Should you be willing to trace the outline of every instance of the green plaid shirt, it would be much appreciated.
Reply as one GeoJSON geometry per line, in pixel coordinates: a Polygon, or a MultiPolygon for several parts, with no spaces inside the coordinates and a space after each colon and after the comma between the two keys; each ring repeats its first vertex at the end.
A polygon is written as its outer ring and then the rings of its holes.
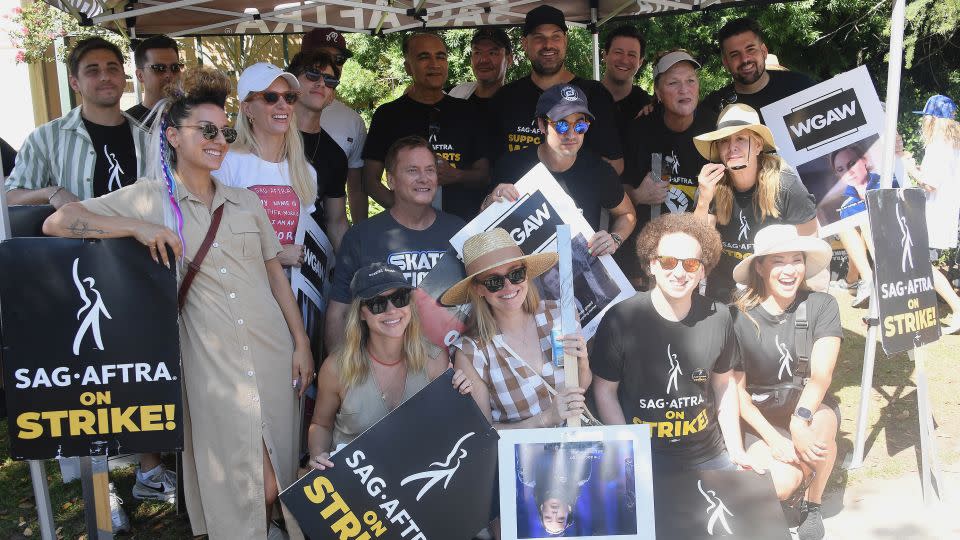
{"type": "MultiPolygon", "coordinates": [[[[5,182],[5,189],[9,191],[15,189],[38,189],[54,185],[59,185],[72,192],[82,201],[93,197],[93,178],[97,155],[80,113],[82,107],[76,107],[66,115],[40,126],[29,135],[18,153],[14,170],[5,182]]],[[[137,121],[124,113],[133,135],[136,152],[138,178],[142,177],[146,168],[144,153],[147,145],[148,134],[140,128],[137,121]]]]}

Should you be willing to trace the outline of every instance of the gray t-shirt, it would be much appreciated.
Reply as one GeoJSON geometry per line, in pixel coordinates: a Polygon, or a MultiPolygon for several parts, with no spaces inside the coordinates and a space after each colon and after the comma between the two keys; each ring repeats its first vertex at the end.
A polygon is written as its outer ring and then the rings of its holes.
{"type": "Polygon", "coordinates": [[[464,220],[438,210],[435,220],[431,226],[422,231],[410,229],[397,222],[388,210],[379,214],[352,227],[344,235],[334,271],[331,299],[346,304],[351,302],[350,282],[356,270],[374,262],[385,262],[398,266],[413,286],[417,286],[450,247],[449,239],[465,225],[464,220]]]}

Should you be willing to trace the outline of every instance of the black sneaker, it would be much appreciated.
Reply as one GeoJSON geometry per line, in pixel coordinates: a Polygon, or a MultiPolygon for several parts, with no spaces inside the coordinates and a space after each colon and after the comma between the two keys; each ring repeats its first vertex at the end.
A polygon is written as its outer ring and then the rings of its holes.
{"type": "Polygon", "coordinates": [[[801,540],[822,540],[825,536],[825,532],[820,505],[809,505],[805,519],[800,524],[798,528],[798,538],[801,540]]]}

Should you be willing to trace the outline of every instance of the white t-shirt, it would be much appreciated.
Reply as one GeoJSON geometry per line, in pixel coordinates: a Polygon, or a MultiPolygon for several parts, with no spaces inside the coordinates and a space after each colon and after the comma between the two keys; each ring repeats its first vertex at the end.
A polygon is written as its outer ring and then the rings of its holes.
{"type": "Polygon", "coordinates": [[[340,101],[336,99],[322,111],[320,125],[337,143],[348,157],[348,167],[352,169],[361,168],[363,164],[362,152],[367,134],[366,126],[361,116],[340,101]]]}
{"type": "MultiPolygon", "coordinates": [[[[266,161],[251,153],[230,150],[226,155],[220,168],[211,174],[226,186],[250,189],[258,194],[270,219],[278,238],[283,245],[293,244],[303,229],[303,216],[308,216],[316,210],[315,204],[304,206],[292,188],[287,160],[277,163],[266,161]]],[[[312,167],[307,169],[316,183],[316,174],[312,167]]]]}
{"type": "Polygon", "coordinates": [[[921,164],[922,180],[936,189],[927,194],[926,213],[930,248],[938,249],[956,248],[958,244],[958,214],[960,214],[960,152],[947,144],[935,143],[925,147],[925,154],[921,164]]]}
{"type": "Polygon", "coordinates": [[[449,96],[463,99],[467,99],[471,97],[475,91],[477,86],[477,81],[467,82],[459,84],[448,92],[449,96]]]}

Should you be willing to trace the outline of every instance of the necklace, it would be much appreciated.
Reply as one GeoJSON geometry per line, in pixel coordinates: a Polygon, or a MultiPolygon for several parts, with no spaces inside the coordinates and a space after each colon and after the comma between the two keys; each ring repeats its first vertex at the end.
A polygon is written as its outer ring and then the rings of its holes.
{"type": "MultiPolygon", "coordinates": [[[[403,377],[400,386],[400,398],[397,403],[391,406],[391,405],[387,403],[387,397],[382,385],[375,372],[372,368],[369,372],[373,378],[379,392],[382,401],[387,409],[391,411],[396,408],[403,399],[407,376],[407,370],[403,370],[403,377]]],[[[391,364],[386,364],[378,360],[368,351],[366,351],[369,357],[381,365],[390,366],[401,364],[402,358],[391,364]]]]}
{"type": "Polygon", "coordinates": [[[399,359],[391,363],[383,362],[378,359],[368,350],[366,350],[367,355],[378,364],[390,367],[398,364],[402,361],[402,357],[399,359]]]}

